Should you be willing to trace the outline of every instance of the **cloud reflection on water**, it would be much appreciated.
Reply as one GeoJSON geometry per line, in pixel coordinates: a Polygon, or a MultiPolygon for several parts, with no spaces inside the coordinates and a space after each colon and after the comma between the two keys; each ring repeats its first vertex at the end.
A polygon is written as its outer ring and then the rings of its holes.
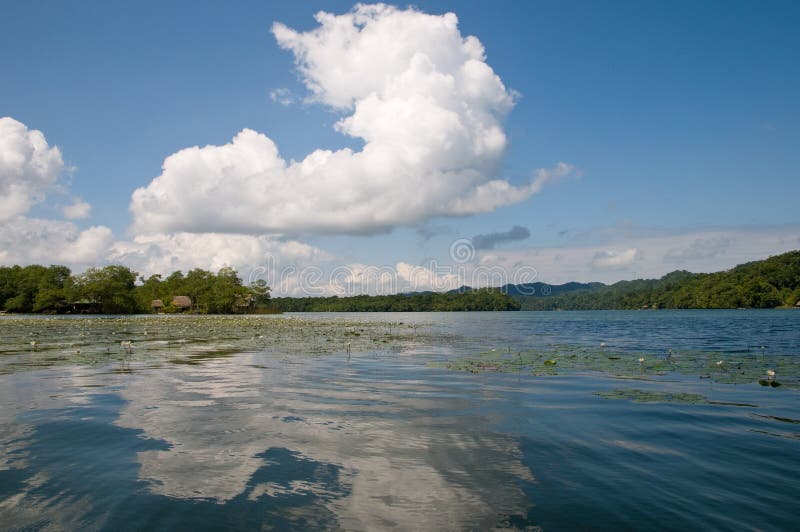
{"type": "Polygon", "coordinates": [[[154,493],[175,498],[203,498],[225,503],[248,491],[250,499],[288,493],[329,494],[329,488],[310,479],[283,484],[268,481],[251,486],[253,474],[265,465],[263,451],[281,447],[320,464],[332,464],[341,468],[339,482],[347,488],[345,497],[323,498],[323,505],[337,516],[339,524],[347,529],[383,528],[394,525],[410,529],[493,525],[498,514],[524,512],[530,504],[516,482],[533,480],[530,470],[521,463],[517,439],[491,431],[488,418],[466,413],[473,405],[445,383],[440,386],[408,380],[400,367],[378,374],[364,360],[347,366],[334,361],[317,360],[301,366],[282,365],[277,369],[251,367],[264,364],[264,355],[246,354],[231,360],[213,360],[197,366],[180,366],[167,371],[148,371],[132,375],[121,394],[127,402],[116,423],[120,426],[143,430],[147,437],[170,443],[169,449],[139,452],[140,476],[154,493]]]}

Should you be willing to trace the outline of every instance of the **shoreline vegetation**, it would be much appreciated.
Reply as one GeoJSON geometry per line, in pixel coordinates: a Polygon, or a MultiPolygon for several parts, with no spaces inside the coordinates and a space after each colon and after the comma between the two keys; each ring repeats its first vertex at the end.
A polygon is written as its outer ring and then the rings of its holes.
{"type": "Polygon", "coordinates": [[[145,278],[125,266],[115,265],[90,269],[74,276],[67,266],[0,266],[0,311],[5,313],[92,314],[186,313],[191,314],[263,314],[287,312],[384,312],[560,310],[708,309],[763,308],[800,308],[800,251],[793,251],[763,260],[742,264],[724,272],[708,273],[672,272],[659,279],[642,279],[605,285],[601,283],[550,285],[539,283],[475,289],[466,287],[442,293],[424,292],[388,295],[337,297],[270,297],[270,289],[263,281],[246,286],[233,268],[223,268],[216,273],[195,268],[187,273],[177,271],[167,276],[155,275],[145,278]]]}
{"type": "Polygon", "coordinates": [[[49,266],[32,265],[26,266],[0,267],[0,307],[7,313],[78,314],[129,314],[152,313],[231,314],[276,312],[268,304],[270,299],[269,288],[264,284],[245,286],[233,268],[222,268],[216,274],[200,269],[194,269],[185,274],[178,270],[165,278],[161,275],[137,278],[137,273],[122,265],[112,265],[101,268],[91,268],[81,274],[73,275],[67,267],[55,265],[49,266]]]}
{"type": "Polygon", "coordinates": [[[646,309],[690,309],[793,308],[800,307],[800,251],[796,250],[762,260],[741,264],[729,270],[711,273],[693,273],[686,271],[674,271],[658,279],[643,279],[617,282],[611,285],[592,283],[585,285],[570,283],[570,289],[557,292],[558,287],[552,287],[550,296],[537,295],[520,297],[521,310],[623,310],[646,309]]]}

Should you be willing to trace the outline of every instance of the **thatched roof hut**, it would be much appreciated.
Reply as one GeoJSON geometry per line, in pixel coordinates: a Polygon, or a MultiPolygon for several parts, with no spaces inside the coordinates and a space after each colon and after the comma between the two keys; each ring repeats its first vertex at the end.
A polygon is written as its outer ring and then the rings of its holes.
{"type": "Polygon", "coordinates": [[[163,301],[159,299],[152,300],[151,307],[151,308],[155,310],[158,310],[163,309],[164,305],[163,301]]]}
{"type": "Polygon", "coordinates": [[[800,307],[800,300],[798,300],[795,306],[798,307],[800,307]]]}
{"type": "Polygon", "coordinates": [[[250,293],[245,295],[237,295],[235,299],[234,306],[238,308],[245,308],[250,306],[254,302],[254,298],[250,293]]]}
{"type": "Polygon", "coordinates": [[[175,296],[172,298],[171,305],[178,309],[186,309],[191,308],[192,304],[192,299],[188,296],[175,296]]]}

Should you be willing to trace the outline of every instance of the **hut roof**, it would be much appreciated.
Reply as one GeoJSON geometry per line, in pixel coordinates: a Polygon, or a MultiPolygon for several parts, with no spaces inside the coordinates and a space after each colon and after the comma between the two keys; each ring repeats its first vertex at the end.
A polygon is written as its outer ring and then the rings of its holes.
{"type": "Polygon", "coordinates": [[[237,295],[235,299],[235,306],[243,307],[244,306],[248,306],[253,302],[253,297],[250,293],[245,295],[237,295]]]}
{"type": "Polygon", "coordinates": [[[171,303],[174,307],[183,308],[187,308],[191,307],[192,303],[190,296],[186,296],[180,295],[182,296],[174,296],[171,303]]]}
{"type": "Polygon", "coordinates": [[[151,307],[155,308],[159,308],[164,307],[164,305],[163,301],[159,299],[154,299],[156,300],[152,300],[151,307]]]}
{"type": "Polygon", "coordinates": [[[800,307],[800,300],[798,300],[795,306],[798,307],[800,307]]]}

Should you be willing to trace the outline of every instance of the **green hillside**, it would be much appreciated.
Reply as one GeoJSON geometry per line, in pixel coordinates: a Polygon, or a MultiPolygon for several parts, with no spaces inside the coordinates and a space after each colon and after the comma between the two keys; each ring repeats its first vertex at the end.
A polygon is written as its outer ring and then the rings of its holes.
{"type": "Polygon", "coordinates": [[[800,251],[793,251],[763,260],[742,264],[730,270],[706,274],[677,271],[670,273],[659,279],[623,281],[610,285],[603,285],[546,297],[531,297],[517,296],[523,310],[571,310],[665,308],[688,309],[793,307],[800,301],[800,251]]]}

